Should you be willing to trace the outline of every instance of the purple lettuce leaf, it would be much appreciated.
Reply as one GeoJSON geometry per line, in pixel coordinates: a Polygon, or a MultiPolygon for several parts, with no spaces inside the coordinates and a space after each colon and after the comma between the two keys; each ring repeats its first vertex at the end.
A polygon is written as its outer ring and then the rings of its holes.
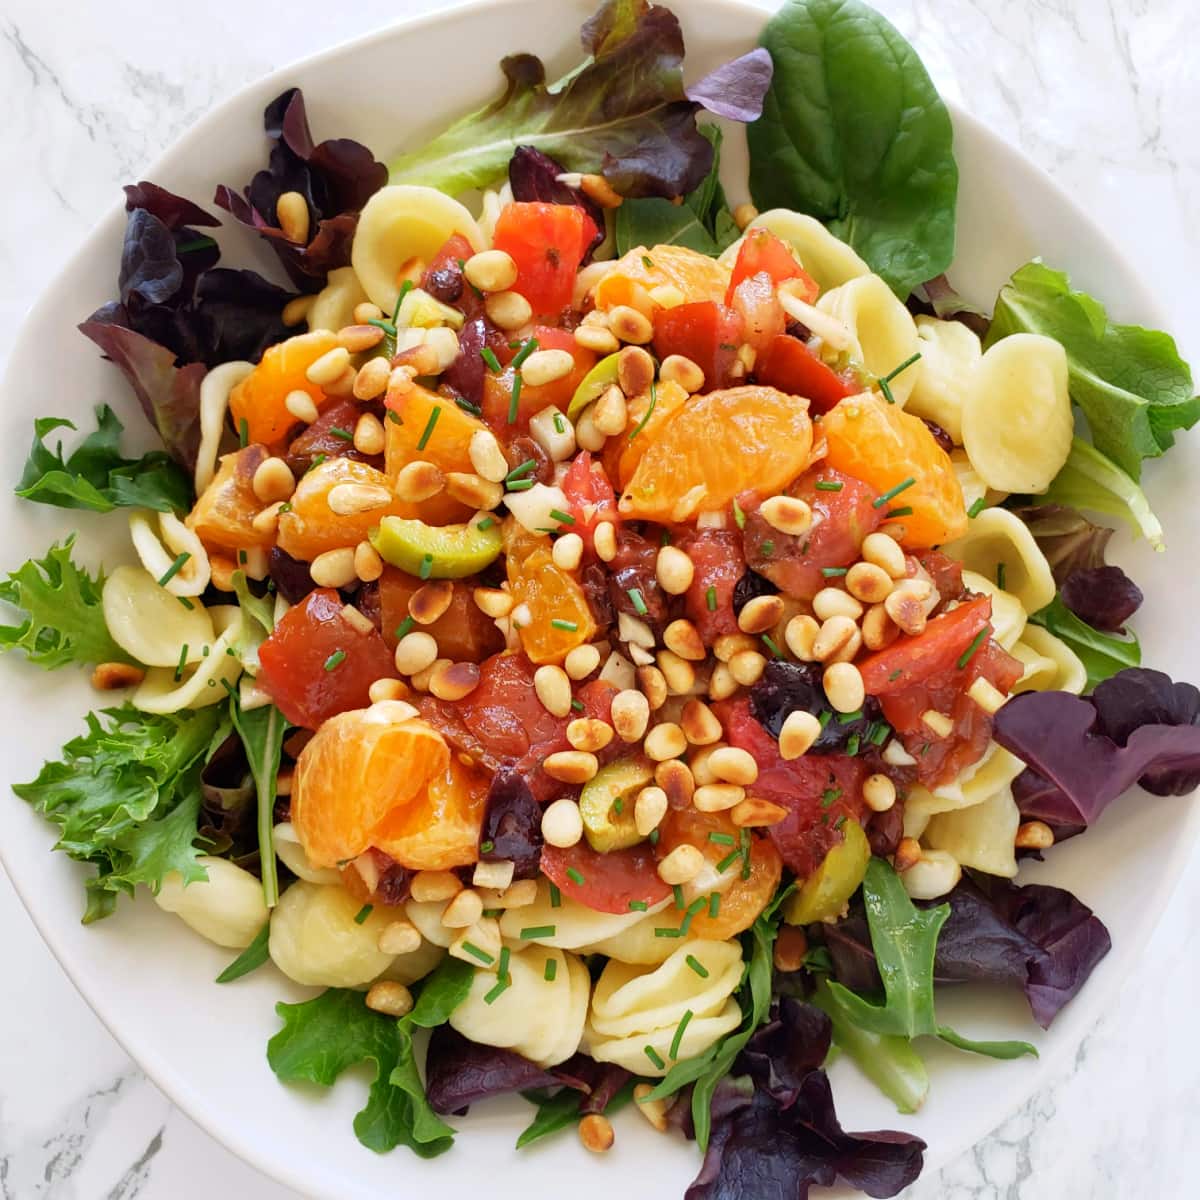
{"type": "Polygon", "coordinates": [[[779,1000],[770,1020],[754,1033],[737,1061],[735,1072],[747,1074],[754,1080],[756,1088],[769,1094],[781,1108],[791,1107],[799,1098],[805,1078],[823,1064],[828,1053],[832,1037],[832,1022],[821,1009],[790,996],[783,996],[779,1000]]]}
{"type": "Polygon", "coordinates": [[[1046,558],[1057,584],[1061,585],[1075,571],[1103,567],[1108,543],[1114,531],[1110,528],[1093,523],[1074,508],[1054,503],[1017,508],[1013,510],[1028,527],[1046,558]]]}
{"type": "Polygon", "coordinates": [[[1065,606],[1088,625],[1103,632],[1118,634],[1124,633],[1124,624],[1142,604],[1144,597],[1140,588],[1116,564],[1078,568],[1070,572],[1060,585],[1060,596],[1065,606]]]}
{"type": "Polygon", "coordinates": [[[581,207],[593,221],[596,232],[583,257],[582,263],[587,264],[597,246],[604,240],[606,225],[604,209],[580,189],[571,187],[558,179],[566,169],[548,155],[530,146],[518,146],[509,163],[508,172],[510,186],[515,200],[522,202],[538,201],[581,207]]]}
{"type": "Polygon", "coordinates": [[[709,112],[717,116],[744,123],[755,121],[762,115],[764,99],[773,75],[773,62],[769,52],[760,46],[744,55],[721,65],[700,80],[684,88],[688,99],[701,105],[709,112]]]}
{"type": "Polygon", "coordinates": [[[387,170],[366,147],[350,139],[340,138],[314,143],[308,123],[302,91],[289,88],[269,104],[264,113],[265,131],[273,143],[267,168],[258,172],[242,192],[224,185],[218,187],[213,201],[268,240],[294,284],[303,291],[320,290],[329,271],[348,264],[359,212],[369,198],[387,182],[387,170]],[[278,225],[275,214],[278,199],[284,192],[298,192],[307,202],[310,234],[304,243],[292,242],[278,225]]]}
{"type": "Polygon", "coordinates": [[[511,861],[515,864],[514,879],[536,878],[539,868],[542,843],[541,826],[541,809],[535,800],[523,775],[513,766],[500,766],[493,775],[486,802],[485,815],[480,836],[481,845],[491,842],[491,848],[479,856],[485,861],[511,861]]]}
{"type": "Polygon", "coordinates": [[[614,1098],[633,1077],[629,1071],[614,1064],[601,1063],[580,1052],[553,1070],[559,1081],[567,1086],[583,1092],[579,1108],[581,1114],[605,1112],[614,1098]]]}

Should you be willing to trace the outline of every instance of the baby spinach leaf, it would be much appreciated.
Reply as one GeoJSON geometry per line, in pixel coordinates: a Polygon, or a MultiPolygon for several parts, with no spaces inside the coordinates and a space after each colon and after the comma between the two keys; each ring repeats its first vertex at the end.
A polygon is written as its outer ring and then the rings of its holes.
{"type": "Polygon", "coordinates": [[[1141,662],[1140,645],[1135,635],[1131,634],[1126,638],[1118,638],[1095,629],[1082,620],[1067,608],[1057,594],[1052,603],[1029,617],[1032,622],[1045,628],[1066,643],[1082,661],[1087,671],[1089,688],[1127,668],[1139,666],[1141,662]]]}
{"type": "Polygon", "coordinates": [[[452,1013],[466,997],[470,990],[474,976],[474,970],[471,965],[459,959],[446,956],[434,971],[421,982],[419,994],[412,1010],[403,1020],[408,1025],[430,1029],[446,1023],[452,1013]]]}
{"type": "Polygon", "coordinates": [[[953,154],[950,117],[916,52],[884,17],[858,0],[789,0],[767,24],[760,40],[776,64],[762,117],[748,128],[751,191],[756,205],[763,210],[779,207],[796,208],[823,221],[834,235],[848,242],[903,299],[919,284],[944,272],[953,257],[958,173],[953,154]]]}
{"type": "Polygon", "coordinates": [[[232,982],[256,970],[267,962],[269,957],[269,940],[270,926],[268,921],[263,926],[248,947],[216,977],[216,983],[225,983],[232,982]]]}
{"type": "Polygon", "coordinates": [[[1095,448],[1137,481],[1143,458],[1160,456],[1173,445],[1175,430],[1191,428],[1200,417],[1200,397],[1194,395],[1191,371],[1179,355],[1174,340],[1164,332],[1110,322],[1103,306],[1088,294],[1072,290],[1068,276],[1036,260],[1018,269],[1000,292],[986,345],[1016,332],[1038,333],[1059,341],[1067,352],[1070,395],[1087,416],[1095,448]]]}

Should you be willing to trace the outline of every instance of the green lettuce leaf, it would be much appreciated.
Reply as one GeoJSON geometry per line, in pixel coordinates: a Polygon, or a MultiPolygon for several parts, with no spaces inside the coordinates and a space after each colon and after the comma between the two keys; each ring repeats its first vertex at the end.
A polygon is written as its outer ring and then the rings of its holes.
{"type": "Polygon", "coordinates": [[[882,15],[857,0],[789,0],[767,24],[760,39],[776,66],[761,118],[748,128],[751,192],[758,209],[796,208],[824,222],[833,234],[850,244],[903,299],[918,285],[944,272],[953,257],[958,174],[954,158],[950,117],[917,53],[882,15]]]}
{"type": "Polygon", "coordinates": [[[1057,595],[1051,604],[1031,615],[1028,620],[1046,629],[1066,643],[1082,661],[1087,671],[1089,688],[1127,668],[1140,666],[1141,659],[1140,645],[1136,636],[1131,633],[1128,638],[1120,638],[1100,632],[1079,618],[1064,605],[1057,595]]]}
{"type": "Polygon", "coordinates": [[[278,875],[273,835],[277,777],[282,751],[282,743],[289,725],[282,714],[273,704],[247,711],[243,710],[235,698],[231,698],[229,707],[231,720],[243,743],[247,762],[254,780],[257,800],[257,825],[259,844],[259,860],[265,901],[268,908],[274,907],[279,898],[278,875]]]}
{"type": "Polygon", "coordinates": [[[167,873],[178,872],[187,883],[208,877],[198,861],[197,822],[202,796],[200,771],[228,733],[230,727],[221,706],[161,715],[144,713],[128,705],[87,715],[87,732],[64,745],[61,760],[46,763],[33,782],[13,785],[14,792],[61,829],[56,848],[95,867],[96,875],[87,881],[88,901],[85,924],[110,914],[121,891],[130,895],[139,882],[157,891],[167,873]]]}
{"type": "Polygon", "coordinates": [[[1175,430],[1191,428],[1200,417],[1200,397],[1194,396],[1191,370],[1179,355],[1174,340],[1164,332],[1110,322],[1103,306],[1088,294],[1072,290],[1068,276],[1036,260],[1020,268],[1000,292],[986,346],[1016,332],[1039,333],[1059,341],[1067,352],[1070,395],[1087,417],[1095,448],[1135,480],[1139,479],[1142,459],[1160,456],[1173,445],[1175,430]]]}
{"type": "Polygon", "coordinates": [[[64,459],[61,441],[53,451],[46,445],[45,438],[56,429],[77,429],[69,419],[53,417],[35,419],[33,443],[15,494],[32,501],[68,508],[107,512],[119,507],[136,507],[183,513],[191,506],[192,482],[164,451],[153,451],[137,459],[126,459],[120,452],[121,422],[106,404],[96,407],[97,429],[64,459]]]}
{"type": "Polygon", "coordinates": [[[43,559],[31,559],[0,584],[0,600],[26,614],[19,624],[0,625],[0,652],[19,647],[30,661],[50,671],[70,663],[132,662],[131,658],[110,638],[101,607],[103,573],[94,577],[71,561],[71,552],[76,540],[74,533],[61,545],[52,545],[43,559]]]}
{"type": "Polygon", "coordinates": [[[215,982],[222,983],[232,982],[256,970],[269,960],[269,944],[270,924],[268,920],[262,927],[249,946],[217,976],[215,982]]]}

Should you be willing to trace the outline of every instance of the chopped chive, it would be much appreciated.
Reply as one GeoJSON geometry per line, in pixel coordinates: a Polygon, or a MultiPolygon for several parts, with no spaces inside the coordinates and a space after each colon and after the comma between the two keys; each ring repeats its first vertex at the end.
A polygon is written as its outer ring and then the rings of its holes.
{"type": "Polygon", "coordinates": [[[846,822],[846,815],[842,813],[834,824],[833,829],[840,831],[846,822]]]}
{"type": "Polygon", "coordinates": [[[957,666],[960,670],[965,669],[970,661],[978,651],[991,632],[989,626],[985,626],[978,633],[964,652],[957,661],[957,666]]]}
{"type": "Polygon", "coordinates": [[[998,562],[996,572],[997,586],[1001,591],[1005,590],[1006,564],[1003,562],[998,562]]]}
{"type": "Polygon", "coordinates": [[[399,290],[397,300],[392,319],[394,324],[397,320],[399,311],[402,304],[407,295],[415,286],[411,279],[407,279],[402,282],[399,290]]]}
{"type": "Polygon", "coordinates": [[[330,428],[328,432],[332,435],[346,442],[352,442],[354,435],[351,431],[344,428],[335,426],[330,428]]]}
{"type": "Polygon", "coordinates": [[[733,836],[727,833],[715,832],[709,832],[708,839],[711,843],[722,845],[731,846],[735,844],[735,840],[733,836]]]}
{"type": "Polygon", "coordinates": [[[735,523],[740,530],[744,530],[745,526],[745,514],[735,497],[732,502],[732,511],[735,523]]]}
{"type": "Polygon", "coordinates": [[[841,481],[834,481],[818,480],[814,485],[816,490],[833,492],[842,490],[844,485],[841,481]]]}
{"type": "MultiPolygon", "coordinates": [[[[236,700],[238,697],[237,691],[231,683],[226,679],[222,678],[220,682],[230,696],[236,700]]],[[[209,686],[212,686],[212,680],[209,681],[209,686]]]]}
{"type": "Polygon", "coordinates": [[[655,1067],[656,1069],[661,1070],[665,1069],[666,1063],[654,1048],[654,1047],[648,1044],[644,1048],[644,1052],[647,1057],[655,1067]]]}
{"type": "Polygon", "coordinates": [[[423,580],[429,579],[432,572],[433,564],[433,557],[431,553],[426,553],[423,558],[419,570],[419,577],[423,580]]]}
{"type": "Polygon", "coordinates": [[[823,710],[818,716],[819,725],[823,731],[826,728],[832,719],[833,714],[832,714],[831,710],[823,710]]]}
{"type": "Polygon", "coordinates": [[[176,598],[182,606],[189,611],[194,610],[195,606],[193,602],[187,597],[180,596],[176,598]]]}
{"type": "Polygon", "coordinates": [[[578,632],[578,622],[555,618],[550,621],[552,627],[563,631],[574,632],[578,632]]]}
{"type": "Polygon", "coordinates": [[[343,649],[338,649],[327,657],[323,665],[325,671],[330,672],[337,668],[347,657],[346,653],[343,649]]]}
{"type": "Polygon", "coordinates": [[[689,1009],[685,1011],[678,1025],[671,1043],[670,1052],[670,1056],[672,1060],[677,1060],[684,1033],[693,1016],[693,1011],[689,1009]]]}
{"type": "Polygon", "coordinates": [[[888,373],[883,379],[889,382],[894,379],[905,370],[922,358],[921,352],[917,351],[888,373]]]}
{"type": "Polygon", "coordinates": [[[847,742],[847,755],[854,756],[858,754],[860,746],[860,735],[856,733],[851,735],[847,742]]]}
{"type": "Polygon", "coordinates": [[[440,405],[435,405],[431,412],[426,425],[417,444],[417,450],[423,452],[431,437],[441,413],[442,409],[440,405]]]}
{"type": "Polygon", "coordinates": [[[520,368],[523,364],[535,351],[539,349],[539,343],[536,337],[531,337],[524,342],[512,361],[513,368],[520,368]]]}
{"type": "Polygon", "coordinates": [[[985,497],[981,496],[975,500],[967,511],[968,518],[974,519],[986,507],[986,501],[985,497]]]}
{"type": "Polygon", "coordinates": [[[506,945],[501,947],[498,968],[498,974],[502,977],[507,976],[509,972],[510,950],[506,945]]]}
{"type": "Polygon", "coordinates": [[[472,943],[465,940],[462,944],[463,951],[469,954],[485,965],[491,965],[495,960],[494,956],[476,946],[472,943]]]}
{"type": "Polygon", "coordinates": [[[722,873],[727,870],[741,855],[740,848],[733,851],[720,861],[717,865],[718,872],[722,873]]]}
{"type": "Polygon", "coordinates": [[[889,509],[885,514],[885,519],[895,519],[912,515],[914,510],[910,505],[893,509],[889,509]]]}
{"type": "Polygon", "coordinates": [[[743,827],[742,832],[742,859],[741,876],[742,880],[749,880],[751,873],[751,855],[750,836],[749,829],[743,827]]]}
{"type": "Polygon", "coordinates": [[[398,641],[404,638],[412,629],[415,623],[414,618],[410,615],[405,618],[395,631],[395,636],[398,641]]]}
{"type": "Polygon", "coordinates": [[[822,575],[826,578],[832,578],[844,576],[848,573],[848,568],[842,567],[821,567],[822,575]]]}
{"type": "Polygon", "coordinates": [[[176,254],[181,254],[211,247],[217,245],[213,238],[202,235],[196,238],[192,239],[185,242],[177,243],[175,247],[176,254]]]}
{"type": "Polygon", "coordinates": [[[701,978],[708,978],[710,973],[699,960],[692,955],[688,955],[685,959],[686,964],[701,978]]]}
{"type": "Polygon", "coordinates": [[[631,432],[628,439],[632,441],[642,430],[646,425],[655,409],[657,401],[657,395],[656,382],[652,380],[650,387],[650,401],[646,412],[641,420],[631,432]]]}
{"type": "Polygon", "coordinates": [[[709,898],[709,917],[714,918],[718,916],[720,911],[720,904],[721,900],[720,893],[714,891],[709,898]]]}
{"type": "Polygon", "coordinates": [[[326,454],[321,453],[313,457],[308,468],[307,467],[306,473],[315,469],[324,463],[328,457],[326,454]]]}
{"type": "Polygon", "coordinates": [[[674,928],[664,928],[660,927],[655,929],[655,936],[661,938],[679,938],[684,936],[682,929],[674,928]]]}
{"type": "Polygon", "coordinates": [[[773,639],[767,634],[762,634],[761,638],[764,644],[775,659],[783,660],[784,656],[783,653],[773,639]]]}
{"type": "Polygon", "coordinates": [[[915,484],[915,478],[910,476],[905,479],[875,499],[872,503],[873,507],[877,509],[884,507],[888,502],[905,490],[915,484]]]}
{"type": "Polygon", "coordinates": [[[488,854],[493,852],[495,848],[495,843],[489,839],[480,843],[480,854],[488,854]]]}
{"type": "Polygon", "coordinates": [[[566,425],[561,413],[556,411],[553,415],[553,422],[556,433],[561,434],[565,433],[566,429],[566,425]]]}
{"type": "Polygon", "coordinates": [[[390,422],[401,426],[404,424],[403,420],[399,414],[395,409],[388,408],[387,413],[387,418],[390,422]]]}
{"type": "Polygon", "coordinates": [[[576,711],[584,711],[584,705],[582,701],[577,698],[572,698],[571,705],[572,709],[576,711]]]}
{"type": "Polygon", "coordinates": [[[555,884],[551,882],[549,888],[551,907],[556,908],[561,907],[562,898],[560,889],[555,884]]]}
{"type": "MultiPolygon", "coordinates": [[[[532,479],[524,478],[515,481],[508,485],[509,492],[524,492],[532,489],[536,481],[532,479]]],[[[555,532],[552,529],[538,531],[555,532]]]]}
{"type": "Polygon", "coordinates": [[[706,593],[706,602],[708,611],[715,612],[718,606],[716,586],[709,586],[706,593]]]}
{"type": "Polygon", "coordinates": [[[629,909],[632,911],[646,912],[648,909],[648,903],[640,900],[631,900],[628,904],[629,909]]]}
{"type": "Polygon", "coordinates": [[[561,524],[566,525],[572,525],[576,524],[576,518],[570,514],[558,509],[550,509],[550,516],[561,524]]]}
{"type": "Polygon", "coordinates": [[[677,884],[672,887],[675,908],[682,911],[685,907],[682,886],[677,884]]]}
{"type": "Polygon", "coordinates": [[[576,868],[572,867],[567,869],[567,877],[577,886],[581,886],[585,883],[584,876],[576,868]]]}
{"type": "Polygon", "coordinates": [[[355,924],[362,925],[367,919],[373,910],[373,905],[368,903],[362,906],[356,914],[354,918],[355,924]]]}
{"type": "Polygon", "coordinates": [[[498,359],[493,350],[489,347],[484,347],[480,353],[482,359],[490,371],[497,374],[502,371],[502,367],[498,359]]]}
{"type": "Polygon", "coordinates": [[[768,539],[761,542],[759,549],[761,554],[765,557],[770,557],[773,553],[775,547],[775,543],[773,539],[768,539]]]}
{"type": "Polygon", "coordinates": [[[158,585],[164,587],[182,568],[191,557],[189,552],[184,551],[179,554],[168,568],[158,580],[158,585]]]}
{"type": "Polygon", "coordinates": [[[893,682],[899,678],[902,673],[902,669],[896,669],[890,673],[889,678],[889,682],[893,682]]]}
{"type": "Polygon", "coordinates": [[[547,982],[552,982],[555,980],[557,971],[557,960],[553,958],[548,958],[545,963],[544,970],[544,980],[547,982]]]}
{"type": "Polygon", "coordinates": [[[460,396],[455,396],[455,404],[464,411],[474,416],[481,416],[482,410],[479,405],[474,404],[460,396]]]}
{"type": "Polygon", "coordinates": [[[660,838],[660,830],[657,827],[648,834],[648,840],[651,846],[657,846],[660,838]]]}
{"type": "Polygon", "coordinates": [[[507,974],[500,975],[496,984],[484,997],[485,1004],[492,1005],[511,985],[511,977],[507,974]]]}
{"type": "Polygon", "coordinates": [[[370,318],[366,323],[380,328],[389,337],[395,338],[398,332],[396,326],[391,322],[384,319],[370,318]]]}
{"type": "Polygon", "coordinates": [[[248,422],[247,418],[243,417],[238,421],[238,428],[239,444],[241,448],[245,448],[249,443],[249,439],[248,422]]]}
{"type": "Polygon", "coordinates": [[[538,938],[551,937],[555,935],[556,929],[556,925],[541,925],[543,926],[526,927],[521,930],[520,935],[520,940],[530,940],[538,938]]]}
{"type": "Polygon", "coordinates": [[[669,529],[663,528],[660,534],[660,547],[666,547],[671,545],[671,534],[669,529]]]}
{"type": "Polygon", "coordinates": [[[870,735],[870,741],[876,746],[882,745],[887,739],[891,731],[889,726],[885,723],[880,723],[870,735]]]}
{"type": "Polygon", "coordinates": [[[876,381],[879,388],[889,405],[895,405],[895,399],[890,387],[890,383],[886,377],[881,377],[876,381]]]}
{"type": "Polygon", "coordinates": [[[202,657],[206,658],[210,656],[211,647],[208,645],[204,645],[202,649],[202,657]]]}
{"type": "Polygon", "coordinates": [[[821,797],[821,807],[826,810],[842,796],[842,789],[836,788],[828,788],[823,791],[821,797]]]}
{"type": "Polygon", "coordinates": [[[504,481],[506,486],[535,470],[537,465],[536,460],[531,458],[526,460],[509,472],[504,481]]]}
{"type": "Polygon", "coordinates": [[[245,565],[248,561],[248,556],[246,550],[239,550],[238,555],[238,561],[240,565],[245,565]]]}
{"type": "Polygon", "coordinates": [[[518,373],[513,376],[512,389],[507,416],[507,424],[515,424],[519,409],[519,400],[522,384],[522,376],[518,373]]]}
{"type": "Polygon", "coordinates": [[[643,265],[647,270],[654,270],[654,261],[647,255],[642,255],[641,258],[643,265]]]}
{"type": "Polygon", "coordinates": [[[640,615],[646,615],[648,610],[640,589],[636,588],[630,588],[627,592],[636,612],[640,615]]]}
{"type": "Polygon", "coordinates": [[[850,724],[863,718],[863,711],[861,708],[849,713],[839,713],[837,719],[839,724],[850,724]]]}
{"type": "Polygon", "coordinates": [[[490,516],[488,516],[479,521],[475,527],[484,532],[495,524],[495,520],[490,516]]]}
{"type": "Polygon", "coordinates": [[[622,815],[624,808],[624,800],[620,797],[618,797],[613,801],[612,808],[613,813],[618,816],[622,815]]]}
{"type": "Polygon", "coordinates": [[[177,682],[182,679],[183,671],[187,661],[189,648],[187,643],[184,643],[181,648],[178,662],[173,679],[177,682]]]}

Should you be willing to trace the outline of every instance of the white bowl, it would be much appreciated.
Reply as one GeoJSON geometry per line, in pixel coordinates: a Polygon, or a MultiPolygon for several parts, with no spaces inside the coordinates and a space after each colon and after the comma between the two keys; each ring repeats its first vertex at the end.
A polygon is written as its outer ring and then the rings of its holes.
{"type": "MultiPolygon", "coordinates": [[[[382,1158],[363,1148],[352,1135],[351,1118],[365,1100],[367,1073],[350,1071],[331,1092],[279,1084],[266,1063],[265,1044],[278,1027],[273,1004],[309,995],[267,968],[229,987],[211,983],[232,955],[204,942],[142,895],[93,928],[81,926],[84,870],[52,850],[53,830],[15,797],[0,801],[0,851],[9,874],[43,936],[89,1003],[143,1070],[193,1119],[253,1165],[304,1193],[321,1197],[386,1197],[425,1186],[447,1195],[526,1196],[531,1185],[567,1182],[575,1199],[680,1197],[699,1166],[695,1147],[660,1137],[632,1112],[618,1118],[619,1150],[599,1160],[568,1135],[517,1154],[514,1139],[532,1111],[520,1100],[484,1103],[463,1122],[455,1151],[430,1163],[399,1149],[382,1158]]],[[[971,1036],[1029,1038],[1042,1058],[1000,1064],[929,1043],[933,1091],[919,1116],[900,1116],[844,1061],[832,1070],[838,1113],[846,1129],[892,1127],[915,1131],[928,1142],[927,1172],[946,1162],[987,1133],[1054,1073],[1136,965],[1191,849],[1200,817],[1195,801],[1135,795],[1110,809],[1098,827],[1021,875],[1070,888],[1099,913],[1113,933],[1114,949],[1047,1035],[1036,1030],[1021,996],[973,989],[939,997],[940,1016],[971,1036]]],[[[279,71],[210,112],[146,176],[207,206],[216,183],[243,184],[266,158],[261,109],[286,86],[303,86],[316,136],[355,136],[385,159],[494,93],[500,54],[531,49],[561,68],[577,62],[577,31],[593,0],[491,0],[398,26],[279,71]]],[[[954,110],[956,150],[960,168],[959,253],[951,277],[973,300],[988,305],[1011,270],[1039,253],[1109,305],[1115,318],[1169,328],[1141,277],[1071,199],[1028,161],[965,114],[954,110]]],[[[116,205],[33,309],[21,332],[2,388],[3,480],[19,476],[35,415],[63,414],[88,424],[92,404],[107,400],[124,418],[132,434],[151,443],[125,382],[72,327],[113,294],[125,216],[116,205]]],[[[1147,661],[1185,679],[1200,676],[1188,590],[1177,585],[1195,554],[1194,513],[1187,482],[1200,466],[1194,441],[1186,438],[1166,461],[1149,465],[1147,488],[1167,531],[1169,554],[1160,557],[1120,536],[1118,557],[1145,589],[1147,601],[1137,620],[1147,661]]],[[[9,782],[30,779],[102,700],[73,671],[46,674],[11,657],[4,668],[9,716],[3,736],[3,770],[9,782]]],[[[128,554],[120,520],[26,504],[0,488],[7,570],[77,528],[86,558],[111,564],[128,554]]],[[[740,0],[689,0],[676,5],[686,33],[691,77],[752,46],[765,14],[740,0]]],[[[256,240],[227,224],[221,233],[227,265],[251,263],[276,274],[270,254],[256,240]]],[[[738,130],[727,141],[725,178],[735,201],[745,198],[745,141],[738,130]]]]}

